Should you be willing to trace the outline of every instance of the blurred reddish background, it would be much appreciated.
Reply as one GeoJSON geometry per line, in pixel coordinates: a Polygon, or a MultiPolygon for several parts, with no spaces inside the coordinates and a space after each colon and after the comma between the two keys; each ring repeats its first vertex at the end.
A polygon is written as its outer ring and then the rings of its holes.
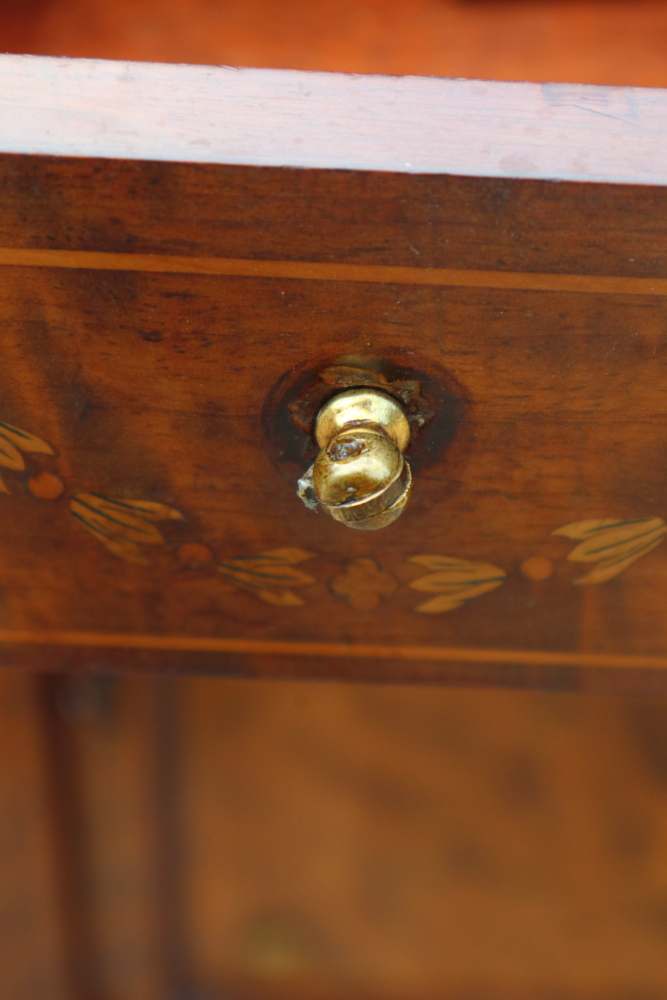
{"type": "Polygon", "coordinates": [[[667,4],[660,0],[392,0],[129,0],[1,0],[0,50],[41,54],[327,70],[366,73],[410,74],[653,86],[667,86],[667,4]]]}
{"type": "MultiPolygon", "coordinates": [[[[569,695],[203,680],[33,678],[9,672],[0,675],[0,996],[5,1000],[298,1000],[663,1000],[667,995],[667,702],[569,695]]],[[[515,0],[367,0],[4,0],[0,5],[0,50],[41,54],[367,72],[667,86],[667,4],[662,0],[515,0]]]]}

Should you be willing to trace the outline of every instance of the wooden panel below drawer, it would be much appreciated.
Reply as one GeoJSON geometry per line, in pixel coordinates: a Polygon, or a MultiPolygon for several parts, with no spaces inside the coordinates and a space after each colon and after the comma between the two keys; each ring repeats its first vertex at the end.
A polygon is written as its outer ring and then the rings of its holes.
{"type": "Polygon", "coordinates": [[[271,1000],[293,998],[477,998],[657,999],[665,994],[665,841],[667,802],[665,779],[664,701],[508,692],[434,691],[342,685],[252,685],[183,678],[176,685],[179,766],[177,782],[186,963],[205,996],[271,1000]]]}

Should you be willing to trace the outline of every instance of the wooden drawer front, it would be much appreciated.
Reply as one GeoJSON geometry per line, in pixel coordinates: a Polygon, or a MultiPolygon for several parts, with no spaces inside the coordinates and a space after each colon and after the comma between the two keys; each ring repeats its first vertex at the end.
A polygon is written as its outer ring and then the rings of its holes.
{"type": "Polygon", "coordinates": [[[658,186],[384,172],[9,154],[0,157],[0,236],[2,341],[0,455],[3,483],[3,663],[107,669],[172,667],[229,673],[486,682],[557,687],[663,685],[666,668],[667,509],[665,188],[658,186]],[[308,436],[291,422],[287,407],[321,368],[342,363],[413,373],[437,412],[413,447],[414,495],[400,522],[378,533],[354,532],[300,504],[295,487],[308,453],[308,436]]]}

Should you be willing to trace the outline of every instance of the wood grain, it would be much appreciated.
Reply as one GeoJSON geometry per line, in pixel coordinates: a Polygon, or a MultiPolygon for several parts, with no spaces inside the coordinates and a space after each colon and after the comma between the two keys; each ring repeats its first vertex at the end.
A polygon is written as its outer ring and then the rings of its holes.
{"type": "Polygon", "coordinates": [[[487,179],[341,171],[256,169],[220,165],[134,162],[10,155],[0,157],[0,247],[13,251],[26,249],[228,258],[265,262],[387,266],[504,272],[531,274],[664,278],[667,266],[667,192],[665,188],[625,185],[553,184],[531,180],[487,179]]]}
{"type": "Polygon", "coordinates": [[[383,77],[275,70],[241,69],[6,55],[0,57],[0,152],[304,168],[396,171],[403,173],[656,184],[667,183],[667,100],[663,90],[437,79],[424,77],[383,77]]]}

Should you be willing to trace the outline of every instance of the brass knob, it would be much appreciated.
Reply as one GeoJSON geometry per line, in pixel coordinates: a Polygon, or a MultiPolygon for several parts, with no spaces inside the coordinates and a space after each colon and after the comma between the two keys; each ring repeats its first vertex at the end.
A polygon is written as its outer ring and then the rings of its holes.
{"type": "Polygon", "coordinates": [[[372,530],[387,526],[399,517],[409,498],[412,486],[410,466],[402,453],[410,441],[410,424],[400,404],[390,396],[378,390],[361,388],[349,390],[331,398],[319,412],[315,425],[315,438],[321,450],[314,464],[299,481],[298,494],[307,506],[315,508],[319,505],[335,519],[357,529],[372,530]]]}

